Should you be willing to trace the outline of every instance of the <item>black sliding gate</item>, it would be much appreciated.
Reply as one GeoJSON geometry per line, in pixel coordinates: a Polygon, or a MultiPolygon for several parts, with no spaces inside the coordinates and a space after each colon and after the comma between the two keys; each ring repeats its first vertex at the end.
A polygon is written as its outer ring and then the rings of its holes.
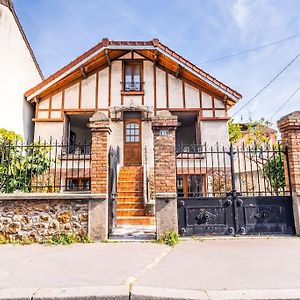
{"type": "Polygon", "coordinates": [[[181,145],[177,147],[177,178],[178,212],[179,234],[183,236],[212,235],[271,235],[294,234],[294,229],[288,161],[288,149],[278,144],[271,147],[245,146],[235,147],[231,146],[227,149],[219,146],[211,147],[196,145],[181,145]]]}

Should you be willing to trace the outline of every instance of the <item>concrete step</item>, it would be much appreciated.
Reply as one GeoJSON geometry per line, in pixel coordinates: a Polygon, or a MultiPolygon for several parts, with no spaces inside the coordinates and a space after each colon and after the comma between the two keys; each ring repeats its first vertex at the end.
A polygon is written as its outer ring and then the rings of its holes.
{"type": "Polygon", "coordinates": [[[118,188],[127,187],[138,187],[142,188],[143,186],[143,182],[141,181],[137,181],[139,180],[135,181],[136,180],[131,181],[127,181],[123,180],[125,181],[118,181],[118,188]]]}
{"type": "Polygon", "coordinates": [[[143,192],[143,188],[140,186],[121,186],[119,187],[118,188],[118,193],[129,192],[141,192],[141,193],[143,192]]]}
{"type": "Polygon", "coordinates": [[[137,203],[142,202],[143,204],[143,197],[127,196],[122,196],[118,195],[117,199],[117,203],[137,203]]]}
{"type": "Polygon", "coordinates": [[[123,175],[119,175],[118,180],[118,182],[129,181],[142,181],[142,176],[135,174],[131,175],[125,174],[123,175]]]}
{"type": "Polygon", "coordinates": [[[132,217],[117,217],[117,225],[154,225],[155,221],[154,217],[146,216],[134,216],[132,217]]]}
{"type": "Polygon", "coordinates": [[[128,202],[122,203],[124,202],[118,203],[117,204],[117,209],[144,209],[144,204],[141,200],[141,202],[128,202]]]}
{"type": "Polygon", "coordinates": [[[122,209],[118,208],[118,205],[117,208],[117,216],[120,217],[125,216],[129,217],[136,216],[144,216],[145,212],[143,208],[135,209],[136,208],[132,209],[134,208],[126,209],[122,209]]]}
{"type": "Polygon", "coordinates": [[[129,197],[136,197],[143,198],[143,192],[139,191],[118,191],[118,198],[129,197]]]}

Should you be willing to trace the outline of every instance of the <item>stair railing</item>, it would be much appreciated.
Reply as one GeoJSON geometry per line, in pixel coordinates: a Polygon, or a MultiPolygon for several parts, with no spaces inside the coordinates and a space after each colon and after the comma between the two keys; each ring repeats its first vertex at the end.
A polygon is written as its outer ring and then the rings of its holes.
{"type": "Polygon", "coordinates": [[[143,176],[144,196],[144,202],[145,204],[149,203],[150,199],[150,182],[149,178],[148,161],[147,152],[147,148],[145,145],[144,149],[144,153],[143,170],[143,176]]]}

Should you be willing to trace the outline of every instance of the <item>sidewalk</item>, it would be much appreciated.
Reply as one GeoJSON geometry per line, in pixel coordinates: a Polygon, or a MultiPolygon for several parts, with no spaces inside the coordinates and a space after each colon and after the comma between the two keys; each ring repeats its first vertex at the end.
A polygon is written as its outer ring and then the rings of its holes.
{"type": "Polygon", "coordinates": [[[173,248],[153,243],[132,242],[128,243],[107,243],[81,244],[69,246],[54,246],[32,245],[28,246],[8,245],[0,245],[0,299],[129,299],[129,291],[132,299],[300,299],[300,238],[241,238],[241,239],[191,240],[183,241],[173,248]]]}

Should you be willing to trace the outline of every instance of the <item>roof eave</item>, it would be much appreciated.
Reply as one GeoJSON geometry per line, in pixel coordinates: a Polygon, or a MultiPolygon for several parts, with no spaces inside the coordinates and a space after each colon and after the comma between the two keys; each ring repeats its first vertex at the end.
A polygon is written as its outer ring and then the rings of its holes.
{"type": "Polygon", "coordinates": [[[101,52],[106,49],[111,50],[156,50],[169,58],[174,61],[183,68],[187,70],[200,79],[206,83],[212,86],[219,91],[231,99],[235,102],[239,101],[241,99],[241,95],[237,96],[233,93],[228,92],[228,91],[212,81],[197,72],[187,65],[165,51],[161,48],[156,46],[151,46],[147,45],[143,46],[139,45],[110,45],[110,44],[100,48],[72,67],[68,70],[39,89],[26,97],[28,101],[31,101],[42,92],[52,85],[56,83],[62,79],[70,74],[84,64],[101,52]]]}

